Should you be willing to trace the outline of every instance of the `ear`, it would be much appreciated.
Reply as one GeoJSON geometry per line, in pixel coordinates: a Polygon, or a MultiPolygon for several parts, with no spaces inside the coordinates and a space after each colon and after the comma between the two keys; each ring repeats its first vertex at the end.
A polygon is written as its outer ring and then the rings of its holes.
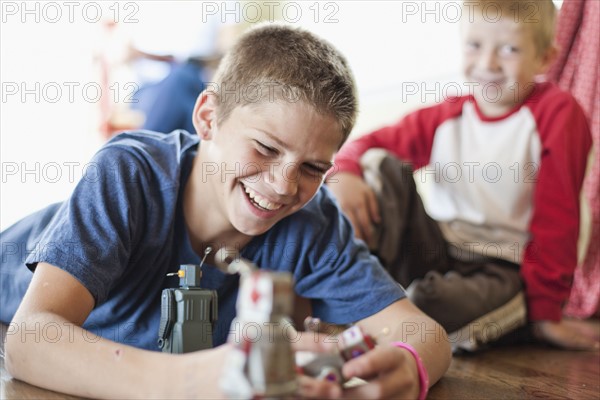
{"type": "Polygon", "coordinates": [[[212,138],[213,132],[216,126],[216,106],[218,101],[215,94],[205,90],[198,97],[195,104],[192,117],[195,130],[202,140],[209,140],[212,138]]]}

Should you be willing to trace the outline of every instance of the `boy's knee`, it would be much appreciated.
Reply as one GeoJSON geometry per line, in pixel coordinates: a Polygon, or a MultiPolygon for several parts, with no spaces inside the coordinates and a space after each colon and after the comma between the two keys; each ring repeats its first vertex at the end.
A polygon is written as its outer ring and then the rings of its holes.
{"type": "Polygon", "coordinates": [[[438,303],[448,303],[456,299],[462,291],[461,284],[461,276],[452,270],[444,275],[437,271],[430,271],[421,279],[417,279],[408,287],[407,292],[410,299],[419,307],[425,307],[433,302],[438,303]]]}
{"type": "Polygon", "coordinates": [[[373,148],[366,151],[361,157],[359,161],[363,171],[367,170],[381,173],[385,173],[387,171],[400,171],[404,174],[408,173],[412,178],[413,169],[410,164],[398,158],[387,150],[380,148],[373,148]]]}
{"type": "Polygon", "coordinates": [[[415,191],[416,187],[413,177],[413,169],[411,165],[401,160],[386,150],[378,148],[367,150],[360,159],[361,168],[366,182],[373,190],[378,197],[379,202],[389,201],[388,196],[392,197],[394,201],[402,204],[406,204],[404,197],[415,191]]]}
{"type": "Polygon", "coordinates": [[[465,299],[456,292],[456,288],[454,285],[460,281],[456,272],[450,272],[443,275],[439,272],[435,271],[430,271],[421,279],[415,280],[407,289],[407,294],[410,300],[420,309],[443,326],[447,330],[454,330],[453,310],[462,307],[456,302],[465,299]]]}

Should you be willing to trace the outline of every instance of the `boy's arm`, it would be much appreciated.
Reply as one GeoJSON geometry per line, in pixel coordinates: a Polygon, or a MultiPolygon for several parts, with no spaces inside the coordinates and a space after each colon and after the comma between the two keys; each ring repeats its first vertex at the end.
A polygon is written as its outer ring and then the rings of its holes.
{"type": "Polygon", "coordinates": [[[361,176],[350,172],[338,172],[327,184],[335,196],[341,208],[350,221],[356,237],[363,240],[367,243],[371,243],[373,232],[373,225],[380,223],[381,219],[376,195],[372,188],[363,180],[361,176]]]}
{"type": "Polygon", "coordinates": [[[335,158],[335,171],[328,177],[328,181],[333,180],[338,172],[349,172],[362,177],[359,160],[366,151],[373,148],[383,148],[397,157],[412,164],[415,170],[425,165],[429,160],[435,131],[441,121],[455,114],[450,113],[445,104],[441,105],[427,108],[412,113],[403,118],[397,123],[377,130],[346,143],[340,150],[335,158]]]}
{"type": "MultiPolygon", "coordinates": [[[[426,153],[424,146],[413,145],[419,137],[419,112],[414,115],[409,116],[394,125],[383,128],[361,137],[344,145],[335,158],[335,168],[333,173],[327,177],[327,184],[334,194],[344,212],[348,217],[354,229],[356,237],[370,243],[373,232],[373,224],[379,224],[381,217],[379,211],[376,197],[373,191],[362,178],[362,172],[360,164],[360,159],[368,149],[382,148],[405,160],[412,160],[411,153],[411,147],[415,149],[420,147],[426,153]]],[[[429,154],[424,157],[428,158],[429,154]]]]}
{"type": "Polygon", "coordinates": [[[579,217],[580,194],[585,171],[587,158],[591,143],[589,131],[584,114],[573,98],[565,93],[559,93],[545,102],[538,103],[538,120],[543,149],[534,194],[533,214],[530,225],[531,240],[525,251],[521,269],[526,287],[529,319],[535,323],[534,331],[539,338],[564,348],[586,348],[598,346],[598,338],[585,337],[585,330],[575,324],[562,320],[562,306],[568,297],[575,268],[577,264],[577,243],[579,232],[579,217]]]}
{"type": "Polygon", "coordinates": [[[6,368],[14,377],[38,386],[61,392],[86,397],[105,398],[196,398],[200,396],[211,398],[223,398],[217,384],[227,346],[201,352],[183,355],[174,355],[143,350],[102,339],[80,327],[94,307],[94,299],[88,290],[70,274],[49,264],[39,262],[27,292],[12,322],[18,327],[15,334],[8,334],[6,338],[6,368]]]}
{"type": "Polygon", "coordinates": [[[348,389],[343,397],[372,399],[377,398],[416,398],[420,395],[419,376],[415,359],[409,351],[393,346],[392,342],[400,341],[410,344],[416,351],[422,360],[429,377],[429,386],[437,382],[448,369],[451,359],[451,351],[447,335],[442,327],[424,314],[406,298],[394,303],[377,313],[359,322],[365,332],[377,338],[378,345],[375,349],[347,362],[342,369],[345,377],[358,377],[368,380],[367,384],[348,389]]]}
{"type": "Polygon", "coordinates": [[[351,221],[357,237],[370,242],[372,231],[372,224],[377,224],[380,220],[376,198],[372,190],[362,179],[362,171],[360,165],[360,159],[368,149],[382,148],[404,161],[412,164],[414,169],[418,169],[429,162],[433,142],[436,130],[442,122],[460,113],[464,98],[419,110],[408,115],[395,124],[375,131],[345,144],[336,156],[334,170],[327,178],[327,183],[337,198],[341,208],[351,221]]]}

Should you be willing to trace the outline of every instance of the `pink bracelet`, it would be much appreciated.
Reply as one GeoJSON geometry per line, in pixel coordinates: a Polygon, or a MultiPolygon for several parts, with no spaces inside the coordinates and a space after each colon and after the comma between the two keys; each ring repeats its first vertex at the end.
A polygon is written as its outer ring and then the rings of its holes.
{"type": "Polygon", "coordinates": [[[415,359],[419,376],[420,390],[418,400],[425,400],[427,396],[428,392],[429,384],[429,379],[427,371],[424,366],[422,361],[416,350],[410,345],[400,341],[392,342],[391,345],[408,350],[412,355],[415,359]]]}

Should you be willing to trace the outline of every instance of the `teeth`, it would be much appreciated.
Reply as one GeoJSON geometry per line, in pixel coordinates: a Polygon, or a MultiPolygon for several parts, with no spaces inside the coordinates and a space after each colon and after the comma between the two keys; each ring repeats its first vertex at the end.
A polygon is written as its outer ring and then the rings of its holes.
{"type": "Polygon", "coordinates": [[[272,211],[279,209],[283,205],[279,204],[275,204],[270,202],[249,188],[244,185],[245,191],[248,195],[256,204],[265,209],[272,211]]]}

